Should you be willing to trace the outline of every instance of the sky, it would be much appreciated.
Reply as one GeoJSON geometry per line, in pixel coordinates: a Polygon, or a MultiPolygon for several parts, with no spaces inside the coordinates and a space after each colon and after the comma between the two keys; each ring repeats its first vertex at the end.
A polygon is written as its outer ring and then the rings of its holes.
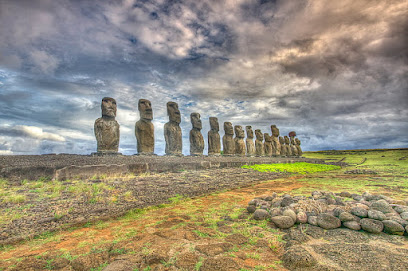
{"type": "Polygon", "coordinates": [[[167,101],[177,101],[182,115],[183,153],[189,154],[190,113],[197,112],[201,114],[206,151],[210,116],[218,117],[223,137],[223,122],[229,121],[236,125],[249,126],[271,134],[270,125],[276,124],[282,136],[295,130],[305,151],[340,149],[394,148],[408,147],[408,2],[404,0],[383,1],[349,0],[338,1],[324,0],[199,0],[149,1],[141,0],[107,1],[29,0],[0,0],[0,155],[63,153],[88,154],[96,151],[96,141],[93,129],[94,121],[102,115],[100,105],[103,97],[115,97],[118,106],[117,117],[121,131],[119,151],[127,155],[136,154],[135,122],[139,120],[138,99],[150,99],[153,108],[156,144],[155,153],[164,154],[163,126],[168,121],[166,106],[167,101]]]}

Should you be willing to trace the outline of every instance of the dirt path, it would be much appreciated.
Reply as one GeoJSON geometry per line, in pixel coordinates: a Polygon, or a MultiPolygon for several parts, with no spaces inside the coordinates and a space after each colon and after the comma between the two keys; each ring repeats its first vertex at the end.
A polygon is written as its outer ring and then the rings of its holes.
{"type": "Polygon", "coordinates": [[[181,202],[167,207],[134,214],[124,218],[98,223],[92,226],[79,228],[61,232],[48,238],[35,240],[21,244],[15,248],[4,251],[0,254],[0,267],[15,266],[4,270],[22,270],[29,267],[40,271],[45,266],[52,266],[55,271],[60,267],[64,270],[84,270],[100,267],[119,258],[125,259],[129,263],[139,268],[160,268],[155,270],[174,270],[196,268],[196,265],[202,265],[201,270],[213,270],[217,268],[221,270],[227,266],[241,268],[272,268],[278,270],[283,269],[280,263],[279,258],[282,252],[279,240],[280,232],[248,222],[245,217],[239,216],[249,200],[256,196],[266,194],[288,192],[302,185],[296,182],[297,177],[290,177],[286,179],[279,179],[258,184],[248,187],[181,202]]]}

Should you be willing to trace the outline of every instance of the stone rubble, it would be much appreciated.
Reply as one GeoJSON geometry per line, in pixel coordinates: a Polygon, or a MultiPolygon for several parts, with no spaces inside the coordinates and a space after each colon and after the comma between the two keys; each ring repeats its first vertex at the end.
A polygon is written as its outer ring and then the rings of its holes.
{"type": "Polygon", "coordinates": [[[292,227],[296,224],[310,224],[328,230],[342,227],[357,231],[362,230],[371,233],[377,234],[383,232],[395,235],[408,235],[408,201],[395,200],[384,195],[376,195],[365,192],[361,195],[353,194],[345,191],[340,193],[335,193],[327,191],[313,191],[309,197],[303,196],[293,196],[286,194],[279,196],[275,193],[268,195],[254,198],[248,203],[247,212],[253,214],[252,218],[257,220],[268,219],[277,227],[283,229],[287,229],[292,227]]]}

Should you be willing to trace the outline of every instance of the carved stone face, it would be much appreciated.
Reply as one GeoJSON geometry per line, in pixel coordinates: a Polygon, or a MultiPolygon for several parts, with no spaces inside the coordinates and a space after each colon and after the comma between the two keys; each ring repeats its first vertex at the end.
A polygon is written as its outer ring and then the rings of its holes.
{"type": "Polygon", "coordinates": [[[115,99],[108,97],[104,97],[102,100],[101,106],[102,112],[102,116],[104,116],[114,118],[116,117],[117,108],[116,101],[115,99]]]}
{"type": "Polygon", "coordinates": [[[217,132],[219,131],[219,127],[218,118],[214,117],[210,117],[209,119],[211,130],[217,131],[217,132]]]}
{"type": "Polygon", "coordinates": [[[263,141],[264,137],[263,139],[263,135],[260,129],[256,129],[255,132],[256,139],[260,141],[263,141]]]}
{"type": "Polygon", "coordinates": [[[297,138],[295,138],[295,141],[296,145],[301,145],[301,141],[297,138]]]}
{"type": "Polygon", "coordinates": [[[224,130],[226,135],[234,135],[234,130],[231,122],[224,122],[224,130]]]}
{"type": "Polygon", "coordinates": [[[285,145],[286,144],[290,145],[288,144],[290,144],[290,140],[289,140],[288,136],[284,136],[285,145]]]}
{"type": "Polygon", "coordinates": [[[246,126],[246,130],[247,138],[253,138],[254,136],[254,134],[251,126],[246,126]]]}
{"type": "Polygon", "coordinates": [[[244,131],[242,127],[243,126],[236,125],[234,128],[235,132],[235,136],[238,138],[244,138],[245,136],[244,131]]]}
{"type": "Polygon", "coordinates": [[[200,130],[202,129],[202,123],[200,118],[200,114],[198,113],[191,113],[190,117],[191,119],[191,121],[193,128],[200,130]]]}
{"type": "Polygon", "coordinates": [[[284,138],[281,136],[279,136],[279,140],[280,144],[284,144],[284,138]]]}
{"type": "Polygon", "coordinates": [[[272,141],[271,137],[268,133],[264,133],[265,142],[271,142],[272,141]]]}
{"type": "Polygon", "coordinates": [[[151,103],[149,100],[145,99],[140,99],[138,103],[138,109],[140,113],[140,118],[146,120],[152,120],[153,118],[153,114],[152,110],[151,103]]]}
{"type": "Polygon", "coordinates": [[[171,122],[175,122],[178,124],[180,124],[181,120],[181,117],[180,112],[178,108],[178,104],[175,102],[168,102],[167,105],[167,111],[169,118],[169,119],[171,122]]]}
{"type": "Polygon", "coordinates": [[[279,129],[275,126],[277,125],[271,125],[272,136],[277,137],[279,136],[279,129]]]}

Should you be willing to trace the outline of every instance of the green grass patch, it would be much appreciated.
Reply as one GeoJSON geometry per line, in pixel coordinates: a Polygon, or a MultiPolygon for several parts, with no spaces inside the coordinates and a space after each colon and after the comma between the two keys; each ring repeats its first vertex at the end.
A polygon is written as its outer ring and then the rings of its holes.
{"type": "Polygon", "coordinates": [[[303,162],[295,162],[297,163],[277,164],[267,164],[245,165],[241,168],[253,169],[262,172],[285,172],[292,173],[305,174],[319,172],[342,169],[340,168],[342,167],[334,165],[316,164],[309,163],[303,162]]]}

